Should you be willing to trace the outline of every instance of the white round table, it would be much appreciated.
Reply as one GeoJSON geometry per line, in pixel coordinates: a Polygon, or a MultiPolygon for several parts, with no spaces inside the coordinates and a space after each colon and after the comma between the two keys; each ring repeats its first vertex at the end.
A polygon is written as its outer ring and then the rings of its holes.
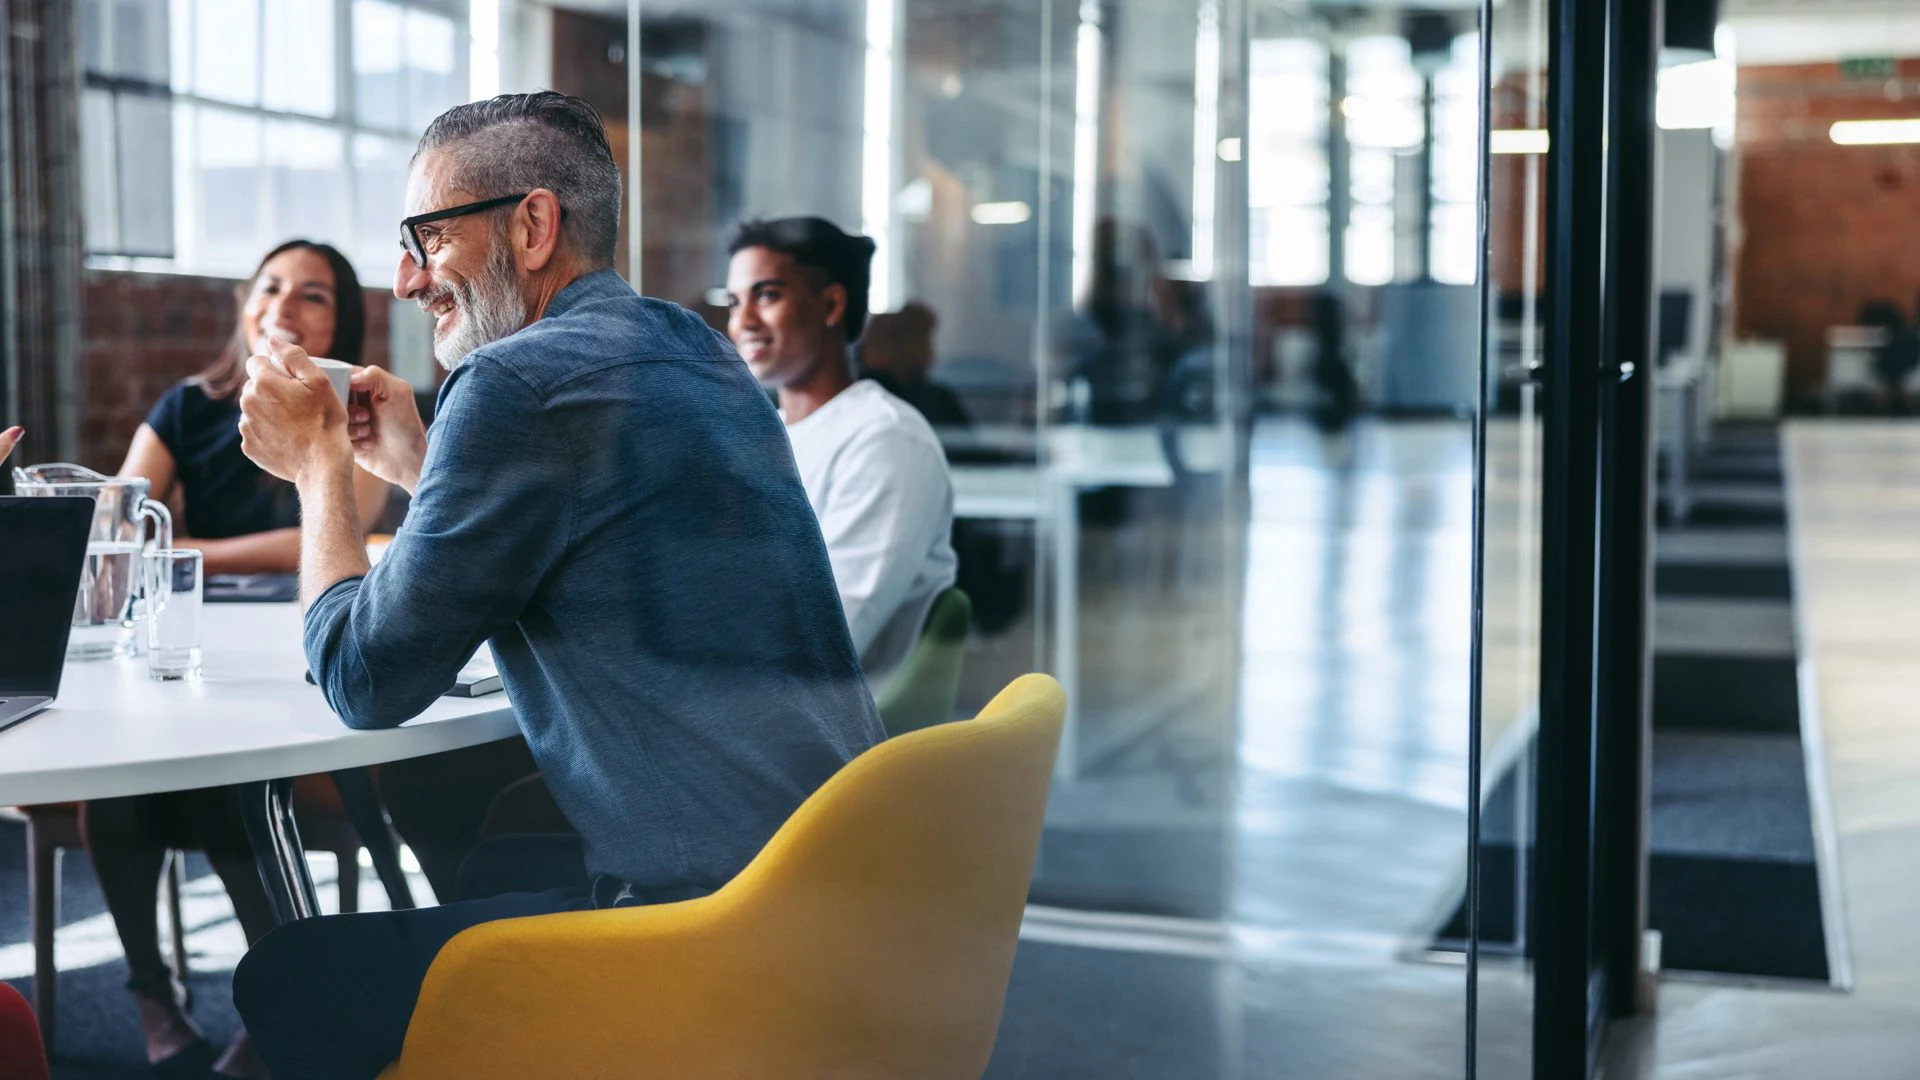
{"type": "Polygon", "coordinates": [[[356,769],[494,741],[518,734],[517,722],[504,694],[437,700],[425,713],[397,729],[352,731],[332,712],[318,688],[306,682],[299,609],[293,604],[208,604],[203,613],[203,677],[165,684],[148,679],[144,657],[68,662],[56,701],[48,710],[0,733],[0,805],[26,805],[154,793],[231,784],[246,785],[247,822],[267,887],[283,919],[309,916],[317,910],[312,882],[293,825],[288,793],[292,776],[356,769]]]}

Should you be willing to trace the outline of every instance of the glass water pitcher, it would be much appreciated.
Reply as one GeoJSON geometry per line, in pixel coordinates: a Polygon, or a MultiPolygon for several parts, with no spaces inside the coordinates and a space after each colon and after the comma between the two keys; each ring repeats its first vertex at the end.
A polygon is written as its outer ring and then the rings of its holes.
{"type": "Polygon", "coordinates": [[[135,634],[142,550],[150,540],[163,550],[172,547],[172,520],[166,505],[148,497],[149,481],[138,477],[108,477],[81,466],[59,463],[17,468],[13,471],[16,494],[24,496],[85,496],[94,499],[96,510],[75,609],[68,653],[69,659],[95,659],[136,654],[140,636],[135,634]]]}

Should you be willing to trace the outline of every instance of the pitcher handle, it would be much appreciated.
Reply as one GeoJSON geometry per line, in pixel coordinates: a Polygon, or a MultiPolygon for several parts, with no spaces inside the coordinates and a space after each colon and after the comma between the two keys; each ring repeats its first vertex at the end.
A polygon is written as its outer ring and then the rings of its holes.
{"type": "Polygon", "coordinates": [[[150,518],[153,522],[155,547],[161,550],[170,550],[173,546],[173,525],[170,511],[164,503],[150,498],[142,500],[140,511],[143,518],[150,518]]]}
{"type": "Polygon", "coordinates": [[[171,513],[164,503],[148,498],[141,501],[140,514],[143,519],[142,534],[146,532],[144,518],[152,521],[152,547],[143,546],[135,555],[137,566],[131,615],[136,623],[151,617],[165,606],[166,596],[155,596],[148,552],[152,550],[165,551],[172,549],[173,533],[171,513]]]}

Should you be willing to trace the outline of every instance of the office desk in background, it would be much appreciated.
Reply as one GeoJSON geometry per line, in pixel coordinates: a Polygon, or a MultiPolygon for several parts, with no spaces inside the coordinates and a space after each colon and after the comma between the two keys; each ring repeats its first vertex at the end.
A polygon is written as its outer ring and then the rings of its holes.
{"type": "Polygon", "coordinates": [[[1035,464],[956,464],[951,467],[957,519],[1018,520],[1034,522],[1051,554],[1058,585],[1051,621],[1052,674],[1066,690],[1068,710],[1055,772],[1060,779],[1073,780],[1079,772],[1079,679],[1080,537],[1078,499],[1080,492],[1111,487],[1164,488],[1174,485],[1177,474],[1166,453],[1170,441],[1188,472],[1217,472],[1224,467],[1228,439],[1217,426],[1190,426],[1169,430],[1151,426],[1110,428],[1061,426],[1040,434],[1029,428],[980,428],[940,433],[950,452],[961,448],[963,458],[999,451],[1009,457],[1028,456],[1035,464]]]}

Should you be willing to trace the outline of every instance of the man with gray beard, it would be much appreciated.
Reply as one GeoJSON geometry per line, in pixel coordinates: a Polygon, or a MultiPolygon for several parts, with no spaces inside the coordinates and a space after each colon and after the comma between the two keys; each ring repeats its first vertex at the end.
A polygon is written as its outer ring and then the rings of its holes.
{"type": "Polygon", "coordinates": [[[612,270],[621,186],[599,118],[585,102],[548,91],[457,106],[429,126],[411,165],[395,292],[433,313],[436,356],[449,371],[431,431],[422,430],[407,383],[375,368],[357,370],[353,384],[371,403],[350,417],[320,371],[294,346],[250,359],[241,430],[249,457],[298,486],[302,507],[301,592],[309,668],[333,708],[351,728],[394,727],[424,710],[482,642],[490,642],[532,757],[579,841],[549,889],[501,894],[421,910],[314,918],[281,927],[259,943],[235,972],[234,999],[275,1078],[374,1077],[397,1055],[425,974],[441,946],[464,928],[495,919],[684,899],[711,893],[735,875],[809,793],[882,735],[841,611],[825,549],[778,416],[731,345],[685,309],[637,296],[612,270]],[[354,462],[415,494],[407,519],[377,567],[369,569],[350,487],[354,462]]]}

